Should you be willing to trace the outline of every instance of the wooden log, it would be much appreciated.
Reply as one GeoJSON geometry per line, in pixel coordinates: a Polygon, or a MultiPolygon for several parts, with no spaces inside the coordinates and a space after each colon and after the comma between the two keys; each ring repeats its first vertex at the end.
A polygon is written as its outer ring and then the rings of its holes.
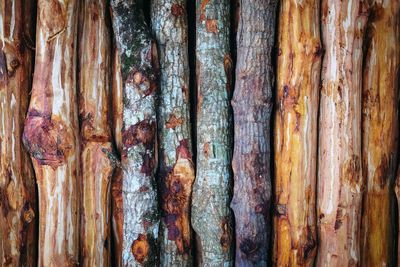
{"type": "Polygon", "coordinates": [[[369,20],[366,35],[366,55],[364,63],[363,82],[363,149],[362,153],[363,175],[366,182],[363,203],[362,226],[362,255],[361,266],[393,266],[394,251],[392,239],[395,230],[391,223],[391,201],[392,197],[391,186],[396,176],[398,145],[398,102],[400,54],[399,23],[400,1],[396,0],[390,1],[371,1],[369,20]]]}
{"type": "Polygon", "coordinates": [[[39,194],[39,266],[74,266],[78,264],[79,228],[79,194],[78,179],[80,171],[79,148],[78,114],[76,92],[76,39],[77,13],[78,1],[38,1],[38,8],[35,69],[32,92],[28,113],[25,123],[23,138],[25,146],[30,153],[35,170],[39,194]]]}
{"type": "Polygon", "coordinates": [[[158,238],[159,216],[156,186],[154,176],[157,164],[156,155],[156,121],[155,98],[157,86],[157,75],[158,71],[156,46],[151,37],[150,29],[145,22],[142,7],[142,1],[130,0],[126,1],[112,0],[111,5],[112,20],[119,61],[113,65],[119,69],[114,69],[114,80],[122,82],[122,86],[116,85],[116,89],[120,88],[122,92],[117,94],[122,97],[122,103],[117,103],[116,108],[122,110],[122,123],[116,124],[123,128],[115,130],[121,133],[120,143],[117,135],[117,143],[120,147],[122,173],[114,181],[113,188],[115,232],[117,242],[115,251],[118,266],[154,266],[158,264],[158,238]],[[118,77],[118,70],[121,74],[121,78],[118,77]]]}
{"type": "Polygon", "coordinates": [[[37,259],[37,236],[36,232],[37,222],[37,205],[34,175],[29,156],[23,148],[21,141],[24,121],[28,106],[30,88],[32,80],[33,46],[30,42],[33,38],[35,25],[32,19],[35,14],[35,1],[7,0],[1,0],[0,5],[0,125],[0,241],[0,266],[35,266],[37,259]]]}
{"type": "Polygon", "coordinates": [[[192,158],[192,152],[190,118],[190,111],[188,45],[188,33],[186,1],[182,0],[154,0],[151,6],[151,16],[153,32],[157,42],[160,64],[160,92],[158,106],[159,154],[159,187],[161,195],[161,201],[162,213],[160,235],[160,254],[161,266],[192,266],[192,242],[190,220],[190,209],[192,186],[195,174],[192,158]]]}
{"type": "Polygon", "coordinates": [[[106,0],[85,0],[82,4],[80,19],[81,30],[79,34],[80,45],[79,52],[79,112],[81,135],[82,196],[81,201],[81,258],[80,263],[84,266],[110,266],[110,247],[111,243],[110,234],[110,217],[111,209],[110,194],[111,180],[114,166],[109,157],[112,152],[112,138],[109,117],[110,106],[111,43],[109,27],[106,23],[106,16],[107,4],[106,0]]]}
{"type": "Polygon", "coordinates": [[[317,259],[317,266],[356,266],[360,264],[360,243],[361,209],[363,182],[361,171],[361,108],[363,45],[363,40],[368,13],[367,1],[357,0],[335,1],[322,0],[322,38],[325,51],[321,76],[322,82],[320,109],[319,132],[318,192],[317,203],[319,248],[317,259]]]}
{"type": "Polygon", "coordinates": [[[286,0],[281,2],[279,21],[277,76],[277,94],[274,141],[275,167],[275,189],[276,203],[274,221],[274,253],[273,262],[278,266],[313,266],[317,250],[316,219],[315,203],[316,198],[317,156],[318,131],[317,127],[318,119],[320,80],[322,50],[320,38],[319,0],[300,1],[286,0]]]}
{"type": "Polygon", "coordinates": [[[254,0],[242,0],[237,16],[239,20],[237,38],[237,60],[235,89],[232,102],[234,114],[234,149],[232,165],[234,176],[234,194],[231,205],[235,216],[236,248],[236,266],[266,266],[269,261],[269,245],[271,241],[271,222],[270,217],[272,191],[271,180],[271,149],[270,145],[271,133],[271,116],[273,103],[272,94],[273,83],[272,50],[274,46],[275,26],[275,20],[278,1],[254,0]]]}
{"type": "Polygon", "coordinates": [[[232,73],[232,61],[229,49],[230,21],[230,5],[228,0],[218,0],[213,1],[196,0],[196,47],[197,113],[196,123],[197,139],[197,166],[196,179],[193,186],[192,209],[192,225],[196,233],[198,262],[199,266],[233,266],[233,244],[232,213],[229,207],[231,195],[231,189],[232,183],[231,178],[232,136],[231,129],[232,123],[230,101],[232,73]]]}

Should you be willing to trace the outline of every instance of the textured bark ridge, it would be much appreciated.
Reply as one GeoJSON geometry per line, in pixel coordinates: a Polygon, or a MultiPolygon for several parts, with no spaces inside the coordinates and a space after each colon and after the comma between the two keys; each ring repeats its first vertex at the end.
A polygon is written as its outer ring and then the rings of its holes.
{"type": "Polygon", "coordinates": [[[321,63],[322,51],[320,37],[320,24],[319,15],[320,9],[319,0],[298,1],[286,0],[281,2],[279,24],[279,34],[278,41],[279,45],[277,67],[277,107],[275,119],[274,149],[275,159],[275,188],[276,202],[274,220],[275,232],[273,262],[278,266],[313,266],[317,249],[316,222],[316,192],[317,133],[319,98],[321,63]]]}
{"type": "Polygon", "coordinates": [[[82,145],[81,159],[82,173],[82,196],[81,201],[82,205],[81,216],[81,258],[80,263],[84,266],[110,266],[110,186],[113,169],[109,156],[112,152],[111,145],[111,131],[108,113],[111,106],[109,102],[110,80],[111,46],[109,29],[105,22],[107,9],[106,0],[85,0],[81,6],[81,22],[79,58],[80,62],[79,85],[79,113],[82,145]]]}
{"type": "Polygon", "coordinates": [[[122,122],[115,124],[123,128],[115,130],[122,133],[117,135],[117,144],[120,148],[122,173],[115,179],[113,187],[114,205],[114,218],[116,234],[116,257],[118,266],[155,266],[158,261],[158,234],[159,220],[156,185],[154,178],[154,174],[157,164],[155,152],[156,146],[156,121],[155,98],[157,83],[156,47],[151,38],[151,31],[144,21],[141,1],[127,0],[129,1],[111,0],[112,21],[118,53],[119,62],[114,63],[114,81],[122,82],[122,85],[115,85],[115,92],[119,88],[122,92],[117,93],[117,97],[123,101],[115,104],[113,109],[122,112],[122,122]],[[118,71],[122,74],[119,78],[118,71]]]}
{"type": "Polygon", "coordinates": [[[231,195],[230,191],[232,186],[230,162],[232,153],[231,149],[232,141],[231,130],[232,120],[230,112],[230,101],[232,61],[229,49],[230,5],[228,0],[196,0],[196,46],[197,106],[197,170],[196,179],[193,187],[192,210],[192,225],[196,233],[199,266],[231,266],[233,262],[233,243],[232,214],[229,206],[231,195]]]}
{"type": "Polygon", "coordinates": [[[361,266],[394,266],[392,261],[394,254],[391,239],[393,239],[394,230],[391,224],[391,186],[396,175],[396,168],[398,145],[398,73],[400,65],[399,32],[399,22],[400,0],[384,0],[371,2],[369,20],[366,37],[366,56],[363,77],[363,143],[362,160],[363,166],[363,176],[367,184],[364,194],[362,221],[362,257],[361,266]]]}
{"type": "Polygon", "coordinates": [[[6,0],[0,2],[0,121],[0,241],[0,266],[36,266],[36,250],[37,246],[36,239],[36,229],[37,215],[35,194],[35,184],[32,166],[28,155],[22,147],[21,140],[25,115],[28,107],[29,93],[31,83],[33,51],[27,47],[33,45],[28,43],[33,36],[29,30],[35,28],[32,19],[35,13],[34,1],[6,0]]]}
{"type": "Polygon", "coordinates": [[[360,264],[360,243],[361,209],[363,182],[361,174],[361,115],[362,63],[363,57],[362,44],[368,13],[367,2],[358,0],[332,1],[322,0],[322,26],[323,44],[325,51],[321,76],[322,84],[320,107],[319,133],[318,196],[317,202],[319,247],[317,259],[317,266],[355,266],[360,264]]]}
{"type": "Polygon", "coordinates": [[[271,55],[274,42],[276,9],[278,1],[256,0],[242,0],[239,10],[239,21],[237,37],[237,58],[235,90],[232,102],[234,114],[234,130],[235,134],[234,151],[232,164],[234,176],[234,194],[231,205],[234,212],[236,224],[236,266],[266,266],[269,260],[269,249],[271,225],[270,221],[271,191],[271,175],[270,160],[271,152],[270,143],[271,115],[273,103],[272,96],[273,76],[271,55]]]}
{"type": "Polygon", "coordinates": [[[78,116],[76,98],[76,81],[75,77],[76,65],[76,49],[77,1],[38,1],[38,8],[35,69],[31,99],[23,135],[23,141],[31,156],[35,170],[39,193],[39,211],[40,215],[39,240],[39,266],[74,266],[78,264],[79,226],[79,190],[78,183],[79,167],[78,116]]]}
{"type": "Polygon", "coordinates": [[[152,0],[151,13],[153,31],[157,41],[160,63],[160,96],[158,104],[159,154],[159,185],[161,196],[162,216],[160,234],[160,258],[162,266],[192,266],[192,248],[190,220],[190,206],[192,186],[195,173],[192,158],[192,153],[189,105],[189,78],[187,13],[185,0],[152,0]]]}

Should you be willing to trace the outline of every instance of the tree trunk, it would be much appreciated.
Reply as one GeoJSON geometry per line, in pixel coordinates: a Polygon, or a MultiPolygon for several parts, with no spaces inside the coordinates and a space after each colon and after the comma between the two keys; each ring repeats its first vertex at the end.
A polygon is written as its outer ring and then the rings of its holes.
{"type": "Polygon", "coordinates": [[[25,123],[23,139],[26,147],[31,155],[38,183],[40,223],[39,234],[39,266],[74,266],[78,264],[79,215],[79,189],[78,184],[79,164],[78,118],[77,113],[75,72],[76,68],[76,24],[78,1],[39,1],[38,8],[37,36],[35,70],[32,93],[28,113],[25,123]]]}
{"type": "Polygon", "coordinates": [[[235,215],[236,225],[236,266],[267,266],[269,259],[269,249],[271,225],[270,218],[271,196],[272,192],[270,160],[271,154],[270,142],[271,116],[273,103],[272,96],[273,80],[272,61],[271,57],[274,44],[276,7],[278,1],[254,0],[242,0],[239,9],[239,22],[237,38],[237,58],[235,90],[232,103],[234,112],[235,138],[233,159],[232,163],[234,176],[234,194],[231,205],[235,215]]]}
{"type": "Polygon", "coordinates": [[[196,0],[196,73],[198,98],[197,99],[197,174],[193,189],[192,210],[192,225],[196,233],[198,262],[200,266],[233,266],[233,242],[232,215],[229,206],[231,195],[231,169],[230,164],[232,151],[231,147],[232,141],[231,127],[232,123],[230,105],[232,61],[229,50],[230,18],[230,5],[228,0],[196,0]]]}
{"type": "MultiPolygon", "coordinates": [[[[400,206],[400,163],[399,166],[397,170],[397,177],[394,186],[395,195],[397,199],[397,210],[400,206]]],[[[400,231],[398,231],[397,234],[397,259],[396,256],[392,257],[397,260],[397,266],[399,266],[400,256],[400,231]]],[[[400,212],[397,212],[398,217],[394,219],[397,220],[397,224],[399,224],[400,220],[400,212]]],[[[394,253],[396,253],[396,251],[394,248],[394,253]]],[[[396,262],[395,259],[394,261],[396,262]]],[[[393,243],[395,243],[394,241],[393,243]]],[[[394,263],[393,265],[395,265],[394,263]]],[[[398,81],[397,82],[398,84],[398,81]]]]}
{"type": "Polygon", "coordinates": [[[322,24],[323,44],[326,51],[321,76],[322,82],[319,129],[319,148],[318,197],[317,204],[318,214],[319,248],[317,260],[317,266],[355,266],[360,264],[360,240],[361,208],[363,181],[361,173],[361,102],[362,80],[362,62],[363,58],[362,43],[366,22],[368,17],[367,4],[361,0],[330,1],[322,0],[322,24]]]}
{"type": "Polygon", "coordinates": [[[189,86],[188,36],[186,1],[182,0],[153,0],[151,8],[153,31],[157,40],[160,63],[160,96],[158,105],[159,153],[159,185],[161,196],[162,216],[160,234],[160,258],[162,266],[192,266],[192,248],[190,218],[190,206],[192,186],[195,176],[192,155],[189,100],[190,102],[189,86]]]}
{"type": "Polygon", "coordinates": [[[23,125],[28,105],[31,82],[33,54],[29,42],[32,38],[34,26],[35,1],[1,0],[0,5],[0,88],[0,212],[0,260],[0,266],[35,266],[37,253],[36,233],[37,209],[35,184],[32,166],[28,155],[23,148],[21,141],[23,125]]]}
{"type": "MultiPolygon", "coordinates": [[[[121,134],[122,139],[121,148],[121,154],[122,176],[115,180],[113,187],[116,208],[114,218],[116,225],[117,244],[116,255],[119,266],[137,266],[144,265],[155,266],[158,261],[158,229],[159,225],[157,195],[154,174],[157,164],[155,152],[156,146],[156,123],[155,100],[157,85],[156,47],[151,38],[151,33],[144,21],[141,1],[130,0],[126,1],[111,0],[112,20],[120,64],[116,63],[113,65],[120,68],[123,85],[119,87],[122,91],[122,115],[122,129],[117,129],[121,134]]],[[[116,73],[114,80],[119,80],[116,73]]]]}
{"type": "Polygon", "coordinates": [[[81,159],[82,163],[82,182],[81,243],[82,258],[80,262],[85,266],[110,266],[110,186],[113,169],[112,163],[108,157],[112,153],[111,132],[108,113],[111,106],[109,102],[110,80],[110,58],[111,50],[109,30],[105,21],[107,0],[85,0],[82,5],[81,14],[80,51],[79,50],[80,68],[79,85],[80,93],[79,104],[82,147],[81,159]]]}
{"type": "Polygon", "coordinates": [[[322,51],[320,37],[319,0],[301,1],[286,0],[281,2],[281,6],[279,22],[279,45],[277,69],[277,109],[275,119],[274,149],[275,153],[275,185],[276,203],[275,214],[274,263],[278,266],[313,266],[317,250],[316,222],[316,190],[317,133],[321,62],[322,51]]]}
{"type": "Polygon", "coordinates": [[[399,14],[400,2],[396,0],[387,0],[383,1],[375,1],[371,6],[371,13],[366,36],[367,48],[363,77],[363,176],[367,182],[364,197],[362,221],[362,266],[392,266],[393,250],[391,240],[395,231],[391,226],[391,186],[396,174],[398,127],[398,74],[400,57],[399,42],[399,14]]]}

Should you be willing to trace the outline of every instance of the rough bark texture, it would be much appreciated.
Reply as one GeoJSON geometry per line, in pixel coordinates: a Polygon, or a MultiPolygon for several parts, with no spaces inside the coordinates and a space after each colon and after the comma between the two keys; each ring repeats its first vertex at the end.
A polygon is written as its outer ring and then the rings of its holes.
{"type": "Polygon", "coordinates": [[[326,50],[323,62],[319,128],[318,198],[317,202],[319,247],[317,262],[317,266],[355,266],[360,264],[360,245],[361,208],[363,181],[361,174],[361,114],[362,62],[363,58],[362,43],[368,12],[366,1],[355,0],[335,1],[322,0],[322,26],[323,44],[326,50]]]}
{"type": "Polygon", "coordinates": [[[292,0],[286,0],[281,2],[279,25],[277,73],[277,109],[275,119],[274,149],[275,159],[275,192],[276,200],[274,227],[274,263],[278,266],[313,266],[317,249],[316,222],[316,194],[317,131],[321,64],[322,48],[320,39],[319,0],[298,1],[292,0]]]}
{"type": "MultiPolygon", "coordinates": [[[[156,122],[155,97],[157,86],[156,45],[152,42],[150,28],[145,24],[141,1],[130,0],[126,1],[111,0],[112,22],[120,61],[113,66],[120,67],[122,82],[122,109],[122,129],[116,129],[122,133],[121,158],[122,176],[115,180],[113,191],[113,195],[117,197],[114,219],[116,223],[117,247],[121,250],[116,250],[118,265],[129,266],[155,266],[158,261],[158,234],[159,220],[156,185],[154,178],[154,174],[157,164],[155,152],[156,146],[156,122]]],[[[116,75],[115,80],[120,80],[116,75]]]]}
{"type": "Polygon", "coordinates": [[[74,266],[78,264],[79,226],[79,189],[78,185],[79,167],[78,118],[76,98],[76,81],[75,77],[76,65],[76,49],[77,1],[38,1],[38,13],[35,70],[31,99],[24,130],[23,141],[31,156],[35,170],[39,193],[39,211],[40,215],[39,240],[39,266],[74,266]]]}
{"type": "Polygon", "coordinates": [[[234,212],[236,224],[236,266],[266,266],[269,260],[269,251],[271,224],[270,218],[271,196],[271,169],[270,164],[271,152],[270,143],[271,115],[273,103],[272,94],[273,80],[272,57],[272,49],[274,44],[275,24],[277,1],[257,0],[241,0],[239,10],[239,21],[237,39],[237,58],[235,90],[232,102],[234,114],[234,132],[235,136],[233,160],[232,164],[234,176],[234,194],[231,205],[234,212]]]}
{"type": "Polygon", "coordinates": [[[81,201],[82,205],[81,216],[81,258],[80,263],[84,266],[110,266],[110,186],[113,169],[109,156],[112,152],[111,138],[111,131],[108,113],[111,106],[109,101],[110,81],[111,46],[109,29],[105,22],[107,9],[106,0],[86,0],[82,3],[81,14],[80,48],[79,55],[80,64],[79,81],[79,112],[82,146],[81,160],[82,172],[82,196],[81,201]]]}
{"type": "Polygon", "coordinates": [[[195,176],[192,153],[189,105],[190,100],[189,89],[188,35],[186,0],[153,0],[151,8],[151,16],[153,31],[157,41],[160,64],[160,96],[158,104],[159,154],[159,185],[161,196],[162,216],[160,234],[160,258],[162,266],[192,266],[192,248],[190,218],[190,206],[192,186],[195,176]]]}
{"type": "Polygon", "coordinates": [[[37,244],[36,225],[37,219],[35,183],[31,162],[28,155],[23,148],[21,140],[25,116],[27,111],[31,81],[33,52],[29,47],[33,45],[28,42],[32,39],[31,29],[35,29],[33,19],[35,12],[35,1],[9,0],[1,0],[0,5],[0,120],[0,239],[0,266],[35,266],[36,260],[37,244]]]}
{"type": "MultiPolygon", "coordinates": [[[[394,186],[395,195],[397,199],[397,208],[400,207],[400,163],[399,166],[397,170],[397,177],[394,186]]],[[[400,232],[397,233],[397,266],[399,266],[400,256],[400,246],[398,245],[400,241],[400,232]]],[[[400,221],[400,214],[399,212],[397,213],[398,217],[394,219],[397,220],[398,220],[397,223],[398,225],[400,221]]],[[[397,78],[397,83],[398,85],[399,81],[397,78]]],[[[396,257],[393,258],[396,259],[396,257]]],[[[396,254],[396,251],[394,251],[395,252],[396,254]]]]}
{"type": "Polygon", "coordinates": [[[363,172],[363,176],[366,181],[366,189],[364,196],[362,222],[362,266],[392,266],[393,251],[391,239],[394,233],[391,223],[391,187],[396,175],[398,143],[398,74],[400,58],[399,39],[399,16],[400,0],[386,0],[384,1],[371,1],[369,21],[366,35],[367,49],[363,77],[363,172]]]}
{"type": "Polygon", "coordinates": [[[233,262],[233,242],[232,215],[229,206],[231,195],[231,169],[230,164],[232,151],[231,147],[232,143],[231,127],[232,123],[230,104],[232,61],[229,49],[230,17],[230,5],[228,0],[196,0],[196,42],[197,110],[196,130],[197,134],[197,176],[193,187],[192,210],[192,225],[196,233],[198,262],[200,266],[231,266],[233,262]]]}

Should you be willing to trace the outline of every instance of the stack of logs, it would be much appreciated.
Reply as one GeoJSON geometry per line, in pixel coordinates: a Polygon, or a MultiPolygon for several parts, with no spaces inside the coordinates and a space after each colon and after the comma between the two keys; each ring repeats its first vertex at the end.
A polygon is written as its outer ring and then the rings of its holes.
{"type": "Polygon", "coordinates": [[[400,248],[397,244],[400,196],[400,169],[396,179],[398,162],[400,53],[400,0],[151,0],[0,0],[0,266],[339,266],[396,266],[400,261],[400,248]]]}

